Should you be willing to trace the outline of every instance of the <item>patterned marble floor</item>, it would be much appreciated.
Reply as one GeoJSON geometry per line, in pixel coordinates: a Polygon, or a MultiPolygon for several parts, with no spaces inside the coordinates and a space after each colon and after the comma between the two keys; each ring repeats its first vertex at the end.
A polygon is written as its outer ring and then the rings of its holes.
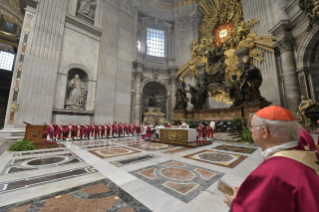
{"type": "Polygon", "coordinates": [[[165,212],[169,211],[180,212],[197,211],[225,212],[229,209],[223,202],[223,198],[215,189],[219,179],[223,179],[229,184],[239,186],[248,174],[258,166],[262,161],[260,154],[262,150],[253,145],[241,143],[234,144],[216,140],[210,145],[197,148],[191,148],[146,142],[137,137],[114,139],[101,139],[97,140],[64,142],[65,147],[46,150],[37,150],[25,152],[5,152],[0,157],[0,211],[24,212],[32,211],[114,211],[129,212],[133,211],[144,212],[152,211],[165,212]]]}

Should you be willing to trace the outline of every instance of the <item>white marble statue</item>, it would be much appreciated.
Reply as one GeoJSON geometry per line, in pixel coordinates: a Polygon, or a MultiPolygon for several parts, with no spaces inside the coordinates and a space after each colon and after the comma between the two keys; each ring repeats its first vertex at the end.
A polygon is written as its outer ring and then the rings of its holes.
{"type": "Polygon", "coordinates": [[[79,5],[78,12],[83,14],[93,19],[95,15],[96,1],[97,0],[80,0],[79,3],[79,5]]]}
{"type": "Polygon", "coordinates": [[[81,110],[85,110],[86,99],[87,95],[87,90],[86,86],[81,80],[79,77],[79,75],[75,75],[75,76],[69,83],[69,87],[71,90],[69,94],[68,98],[66,102],[66,109],[72,109],[81,110]]]}

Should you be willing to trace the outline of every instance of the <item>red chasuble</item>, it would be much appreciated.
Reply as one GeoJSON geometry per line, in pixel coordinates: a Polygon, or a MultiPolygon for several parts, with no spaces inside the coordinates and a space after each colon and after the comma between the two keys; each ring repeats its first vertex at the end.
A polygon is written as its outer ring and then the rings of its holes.
{"type": "Polygon", "coordinates": [[[135,125],[134,123],[134,127],[133,130],[134,130],[136,134],[140,134],[140,130],[139,125],[135,125]]]}
{"type": "Polygon", "coordinates": [[[114,123],[112,126],[112,130],[114,134],[115,133],[119,134],[118,127],[118,125],[114,123]]]}
{"type": "Polygon", "coordinates": [[[231,210],[233,212],[242,212],[246,211],[259,212],[306,212],[319,211],[319,203],[318,199],[319,195],[319,177],[311,168],[292,159],[277,156],[267,159],[249,175],[240,187],[236,198],[233,200],[231,210]]]}
{"type": "Polygon", "coordinates": [[[129,128],[127,124],[124,124],[124,132],[127,134],[129,134],[129,128]]]}
{"type": "Polygon", "coordinates": [[[55,131],[53,126],[51,125],[49,125],[46,130],[45,133],[45,138],[47,138],[47,134],[49,134],[50,138],[53,139],[55,134],[54,135],[54,131],[55,131]]]}
{"type": "Polygon", "coordinates": [[[148,126],[146,129],[146,137],[151,137],[151,127],[148,126]]]}
{"type": "Polygon", "coordinates": [[[63,129],[61,126],[57,126],[55,133],[56,134],[56,138],[59,140],[63,139],[63,132],[64,134],[63,129]]]}
{"type": "Polygon", "coordinates": [[[82,129],[82,136],[83,134],[85,138],[87,138],[89,133],[88,127],[86,126],[85,125],[82,129]]]}
{"type": "Polygon", "coordinates": [[[169,124],[168,123],[166,127],[169,128],[172,126],[169,124]]]}
{"type": "Polygon", "coordinates": [[[208,126],[206,128],[206,137],[209,138],[213,138],[213,131],[212,127],[208,126]]]}
{"type": "Polygon", "coordinates": [[[102,127],[98,126],[96,126],[95,130],[97,134],[97,137],[100,138],[102,137],[102,127]]]}
{"type": "Polygon", "coordinates": [[[74,129],[73,131],[73,126],[68,125],[65,130],[64,133],[65,133],[65,137],[68,138],[72,138],[73,137],[74,129]]]}
{"type": "Polygon", "coordinates": [[[75,131],[75,136],[77,137],[81,137],[82,135],[81,130],[81,126],[80,125],[76,125],[74,129],[75,131]]]}

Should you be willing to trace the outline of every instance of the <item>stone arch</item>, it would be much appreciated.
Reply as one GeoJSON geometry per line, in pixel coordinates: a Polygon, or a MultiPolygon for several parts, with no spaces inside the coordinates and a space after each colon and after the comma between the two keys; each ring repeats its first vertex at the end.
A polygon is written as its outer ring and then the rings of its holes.
{"type": "Polygon", "coordinates": [[[143,112],[144,107],[143,102],[144,101],[143,94],[144,89],[147,84],[152,83],[158,83],[162,85],[166,90],[166,107],[165,111],[161,111],[166,113],[166,119],[170,118],[169,117],[169,108],[171,95],[170,91],[170,87],[164,80],[156,79],[146,79],[141,83],[140,94],[142,97],[141,108],[142,114],[141,112],[141,117],[143,117],[143,112]]]}
{"type": "Polygon", "coordinates": [[[153,82],[157,82],[163,85],[165,88],[166,89],[168,98],[171,96],[170,93],[170,88],[165,81],[158,79],[147,79],[143,81],[141,85],[141,87],[140,94],[143,95],[143,91],[145,86],[149,83],[153,82]]]}
{"type": "Polygon", "coordinates": [[[317,24],[316,24],[305,37],[301,43],[296,55],[297,61],[296,67],[297,65],[297,71],[310,68],[311,64],[311,54],[313,50],[313,48],[315,48],[318,46],[316,45],[319,41],[319,25],[317,24]]]}
{"type": "Polygon", "coordinates": [[[80,69],[85,72],[86,72],[86,73],[88,76],[88,80],[94,80],[94,76],[91,70],[84,66],[80,64],[70,64],[68,65],[63,69],[62,74],[63,74],[67,75],[70,70],[73,69],[80,69]]]}

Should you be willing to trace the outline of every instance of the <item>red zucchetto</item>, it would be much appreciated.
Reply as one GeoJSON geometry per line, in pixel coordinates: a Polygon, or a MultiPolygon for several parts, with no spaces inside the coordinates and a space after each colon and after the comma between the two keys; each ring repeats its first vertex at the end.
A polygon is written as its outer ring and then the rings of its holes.
{"type": "Polygon", "coordinates": [[[276,105],[272,106],[266,107],[258,111],[256,114],[258,117],[271,120],[289,121],[295,121],[296,119],[294,115],[288,110],[282,107],[276,105]]]}

